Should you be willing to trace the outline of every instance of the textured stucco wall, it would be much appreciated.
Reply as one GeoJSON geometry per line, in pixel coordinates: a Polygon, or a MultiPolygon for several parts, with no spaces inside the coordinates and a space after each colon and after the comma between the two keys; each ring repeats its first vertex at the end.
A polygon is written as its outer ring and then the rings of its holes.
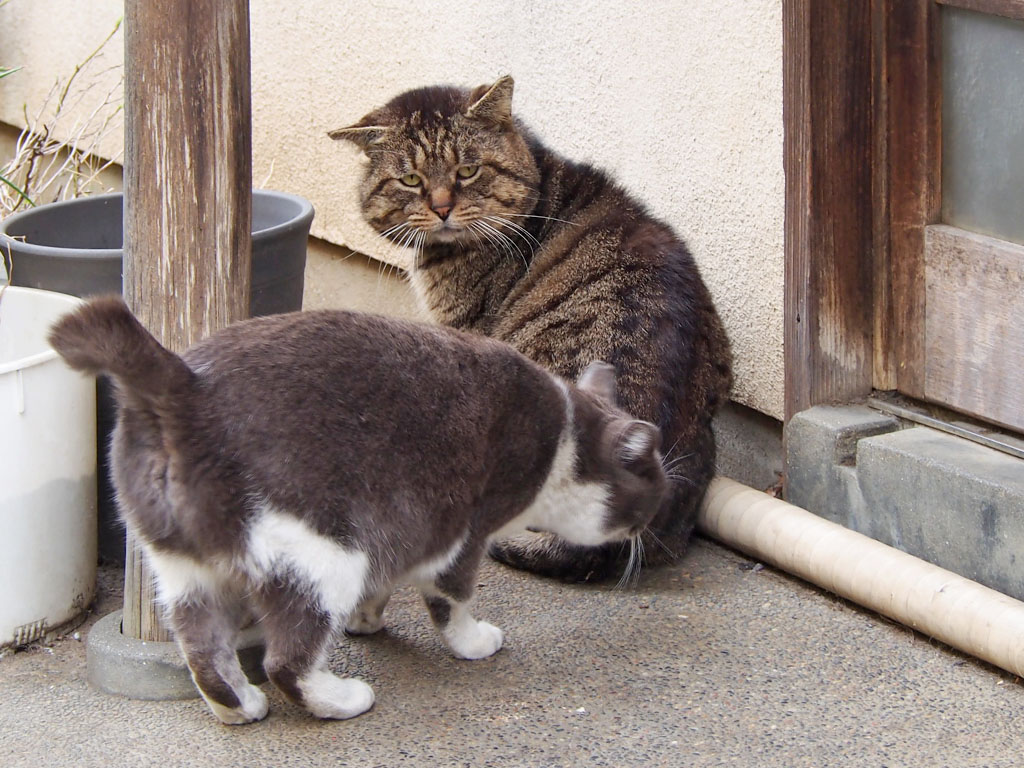
{"type": "MultiPolygon", "coordinates": [[[[326,139],[326,131],[352,122],[402,89],[431,83],[480,84],[508,72],[517,79],[514,108],[552,148],[609,169],[687,239],[716,298],[734,346],[737,375],[735,400],[778,418],[783,412],[782,316],[783,296],[783,226],[781,0],[698,0],[631,4],[596,0],[568,3],[476,0],[458,5],[393,0],[356,4],[317,0],[294,3],[251,0],[254,170],[255,183],[306,195],[318,209],[312,233],[401,265],[404,254],[386,250],[359,219],[353,196],[361,162],[353,148],[326,139]]],[[[0,80],[0,120],[19,123],[21,102],[37,98],[107,33],[122,10],[117,0],[14,0],[0,12],[1,31],[5,63],[25,64],[31,75],[0,80]]],[[[109,53],[120,57],[119,39],[109,53]]]]}

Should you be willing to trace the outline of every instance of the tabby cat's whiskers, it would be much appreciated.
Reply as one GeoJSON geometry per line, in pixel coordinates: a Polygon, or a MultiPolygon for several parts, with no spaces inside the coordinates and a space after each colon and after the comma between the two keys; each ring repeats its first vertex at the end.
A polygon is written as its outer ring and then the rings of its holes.
{"type": "Polygon", "coordinates": [[[477,223],[485,229],[495,235],[500,241],[506,249],[510,256],[514,254],[518,255],[526,267],[530,267],[528,261],[514,240],[499,229],[486,221],[478,220],[477,223]]]}
{"type": "Polygon", "coordinates": [[[413,264],[419,263],[420,256],[422,252],[427,233],[423,231],[420,231],[417,236],[413,244],[413,264]]]}
{"type": "Polygon", "coordinates": [[[505,213],[502,215],[517,217],[543,219],[568,224],[572,226],[579,226],[579,223],[568,220],[555,217],[533,214],[523,214],[505,213]]]}
{"type": "Polygon", "coordinates": [[[491,215],[482,217],[499,226],[504,226],[509,228],[516,234],[520,236],[531,250],[531,256],[534,252],[534,246],[540,247],[541,243],[535,236],[523,227],[500,216],[491,215]]]}
{"type": "Polygon", "coordinates": [[[649,526],[644,532],[646,535],[650,536],[651,540],[658,544],[670,558],[675,559],[679,553],[676,553],[669,549],[653,531],[649,526]]]}
{"type": "Polygon", "coordinates": [[[378,234],[379,237],[387,241],[392,242],[405,230],[411,227],[411,224],[407,221],[403,221],[384,230],[378,234]]]}
{"type": "Polygon", "coordinates": [[[475,220],[468,223],[468,228],[476,232],[498,248],[507,256],[513,260],[517,254],[524,264],[528,269],[529,264],[526,258],[512,240],[494,227],[486,222],[479,220],[475,220]]]}

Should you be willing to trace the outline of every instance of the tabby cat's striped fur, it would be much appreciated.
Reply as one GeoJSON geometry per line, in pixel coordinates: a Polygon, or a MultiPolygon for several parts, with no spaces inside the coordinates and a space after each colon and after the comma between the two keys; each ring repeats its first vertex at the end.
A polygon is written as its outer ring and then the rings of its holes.
{"type": "MultiPolygon", "coordinates": [[[[569,161],[545,147],[511,113],[513,79],[505,76],[492,85],[469,90],[450,87],[428,87],[403,93],[353,126],[330,132],[331,138],[353,140],[370,158],[361,189],[364,218],[384,237],[415,249],[411,279],[421,301],[438,322],[502,339],[555,372],[573,378],[592,360],[609,360],[616,368],[620,403],[635,416],[660,425],[674,481],[673,491],[646,535],[648,563],[681,556],[694,527],[700,502],[716,467],[712,415],[727,396],[731,382],[731,357],[725,332],[692,256],[670,227],[650,215],[641,204],[599,170],[569,161]]],[[[618,544],[592,548],[573,547],[548,535],[496,544],[492,552],[501,562],[574,581],[608,577],[621,569],[628,551],[618,544]]]]}

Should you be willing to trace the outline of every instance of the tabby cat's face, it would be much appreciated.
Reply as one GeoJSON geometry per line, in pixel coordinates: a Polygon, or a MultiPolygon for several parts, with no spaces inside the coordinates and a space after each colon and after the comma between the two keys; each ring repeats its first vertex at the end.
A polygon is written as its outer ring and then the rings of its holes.
{"type": "Polygon", "coordinates": [[[421,246],[447,242],[496,243],[517,229],[535,204],[539,173],[531,154],[511,115],[512,78],[504,77],[492,86],[483,86],[472,91],[442,87],[423,88],[403,93],[353,126],[330,132],[331,138],[352,140],[364,150],[369,162],[361,190],[363,215],[376,231],[400,245],[421,246]]]}

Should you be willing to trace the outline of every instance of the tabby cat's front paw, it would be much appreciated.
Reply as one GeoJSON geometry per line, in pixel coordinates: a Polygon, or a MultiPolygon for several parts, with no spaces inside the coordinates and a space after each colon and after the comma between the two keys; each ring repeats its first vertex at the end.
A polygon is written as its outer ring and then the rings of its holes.
{"type": "Polygon", "coordinates": [[[445,635],[449,646],[455,656],[461,658],[471,660],[486,658],[496,653],[503,646],[503,633],[501,629],[487,622],[470,620],[455,630],[454,628],[445,635]]]}

